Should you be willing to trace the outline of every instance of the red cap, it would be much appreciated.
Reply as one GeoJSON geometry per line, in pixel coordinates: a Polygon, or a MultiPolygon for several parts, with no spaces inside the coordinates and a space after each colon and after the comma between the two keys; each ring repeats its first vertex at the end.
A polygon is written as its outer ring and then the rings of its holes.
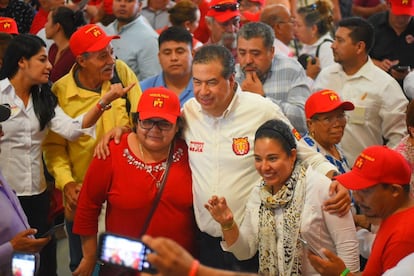
{"type": "Polygon", "coordinates": [[[251,13],[253,12],[246,11],[244,12],[242,12],[242,16],[244,17],[245,21],[250,22],[259,22],[260,20],[260,18],[261,12],[251,13]]]}
{"type": "Polygon", "coordinates": [[[89,52],[94,52],[99,51],[105,48],[109,44],[112,39],[117,39],[121,37],[117,35],[113,36],[107,36],[103,29],[98,26],[94,24],[89,24],[79,28],[76,32],[73,33],[71,37],[69,42],[71,50],[75,57],[84,53],[89,52]]]}
{"type": "Polygon", "coordinates": [[[409,15],[414,16],[414,0],[390,0],[391,8],[391,12],[396,15],[409,15]]]}
{"type": "Polygon", "coordinates": [[[307,100],[305,104],[305,114],[307,119],[312,118],[315,114],[320,113],[324,113],[329,112],[341,107],[345,110],[353,110],[354,106],[351,102],[347,101],[342,102],[338,94],[331,90],[322,90],[312,94],[307,100]]]}
{"type": "Polygon", "coordinates": [[[177,119],[180,115],[181,112],[180,107],[180,102],[178,97],[174,92],[163,87],[157,87],[155,88],[150,88],[144,91],[144,92],[141,96],[138,106],[139,118],[143,120],[151,118],[161,118],[166,120],[172,123],[176,123],[177,119]]]}
{"type": "Polygon", "coordinates": [[[221,23],[223,23],[237,16],[240,16],[240,12],[238,7],[239,5],[237,1],[235,0],[212,0],[209,5],[209,9],[206,15],[207,16],[212,17],[217,21],[221,23]],[[235,5],[236,8],[234,10],[228,9],[221,11],[217,10],[212,7],[226,6],[227,5],[235,5]]]}
{"type": "Polygon", "coordinates": [[[357,158],[351,171],[335,177],[335,179],[348,189],[355,190],[365,189],[378,184],[393,184],[406,185],[410,183],[411,173],[411,168],[406,159],[399,153],[385,146],[376,145],[366,148],[357,158]]]}
{"type": "Polygon", "coordinates": [[[19,34],[18,27],[16,22],[13,18],[5,17],[0,17],[0,32],[11,34],[19,34]]]}

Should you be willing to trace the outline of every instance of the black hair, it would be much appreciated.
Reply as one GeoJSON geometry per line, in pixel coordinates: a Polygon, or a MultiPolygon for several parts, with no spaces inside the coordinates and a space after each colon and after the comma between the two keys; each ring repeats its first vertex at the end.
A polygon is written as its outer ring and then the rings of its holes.
{"type": "Polygon", "coordinates": [[[296,148],[296,142],[291,130],[289,126],[284,122],[280,120],[273,119],[267,121],[260,126],[257,130],[255,134],[255,141],[261,138],[268,138],[276,140],[281,144],[283,149],[289,157],[291,154],[291,150],[296,148]]]}
{"type": "Polygon", "coordinates": [[[375,39],[374,38],[374,28],[372,24],[366,20],[360,17],[349,17],[340,21],[338,24],[339,27],[350,29],[351,31],[349,35],[352,40],[354,44],[361,41],[365,43],[366,54],[368,54],[372,48],[374,44],[375,39]]]}
{"type": "MultiPolygon", "coordinates": [[[[37,36],[29,34],[20,34],[11,40],[5,54],[0,72],[0,79],[8,78],[11,79],[16,75],[19,69],[18,63],[22,58],[29,59],[36,55],[40,51],[42,47],[46,47],[45,42],[37,36]]],[[[32,96],[34,111],[39,121],[40,126],[40,130],[43,130],[50,121],[55,115],[55,108],[57,105],[57,97],[52,93],[50,83],[46,83],[42,84],[34,85],[29,89],[32,96]]]]}
{"type": "Polygon", "coordinates": [[[158,44],[160,48],[162,44],[163,43],[168,41],[183,42],[189,45],[191,50],[193,46],[193,38],[190,32],[185,29],[185,28],[178,26],[173,26],[166,29],[159,35],[158,40],[158,44]]]}
{"type": "Polygon", "coordinates": [[[197,49],[193,60],[193,64],[207,64],[213,61],[218,61],[222,64],[223,69],[221,74],[224,79],[229,79],[231,75],[235,72],[235,60],[231,53],[228,49],[223,46],[215,45],[206,45],[197,49]]]}
{"type": "Polygon", "coordinates": [[[253,38],[262,38],[264,47],[267,49],[271,49],[273,46],[275,37],[273,29],[268,25],[264,23],[260,22],[249,22],[251,23],[244,24],[240,29],[237,34],[237,38],[241,37],[244,39],[249,40],[253,38]]]}
{"type": "Polygon", "coordinates": [[[168,10],[169,16],[169,20],[173,26],[179,26],[183,27],[184,23],[188,21],[192,23],[196,21],[197,19],[197,12],[199,9],[197,5],[191,1],[189,0],[183,0],[178,2],[178,3],[168,10]]]}
{"type": "Polygon", "coordinates": [[[67,7],[63,6],[57,8],[52,11],[52,20],[54,24],[60,24],[62,28],[66,38],[69,39],[72,35],[77,29],[77,28],[86,24],[85,17],[84,19],[83,11],[74,11],[67,7]]]}

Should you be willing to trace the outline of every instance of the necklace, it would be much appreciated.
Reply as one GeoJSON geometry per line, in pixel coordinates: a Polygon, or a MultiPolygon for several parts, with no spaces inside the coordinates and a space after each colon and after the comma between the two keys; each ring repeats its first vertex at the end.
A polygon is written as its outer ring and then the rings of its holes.
{"type": "Polygon", "coordinates": [[[165,164],[164,162],[162,166],[163,170],[163,171],[159,179],[156,178],[152,173],[152,166],[147,164],[144,159],[146,159],[145,158],[141,143],[139,143],[139,147],[142,158],[142,160],[145,166],[145,170],[153,179],[153,181],[155,181],[156,188],[159,189],[161,185],[161,182],[164,176],[165,172],[165,164]]]}

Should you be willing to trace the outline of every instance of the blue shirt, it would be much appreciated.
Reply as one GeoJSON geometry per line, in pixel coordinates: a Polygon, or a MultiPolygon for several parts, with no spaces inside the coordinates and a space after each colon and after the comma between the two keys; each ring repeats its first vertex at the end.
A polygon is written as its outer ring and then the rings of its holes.
{"type": "MultiPolygon", "coordinates": [[[[146,79],[142,81],[140,81],[140,85],[142,92],[146,92],[144,91],[149,88],[158,87],[162,86],[167,88],[166,84],[164,80],[163,73],[160,74],[146,79]]],[[[183,106],[185,102],[194,97],[193,80],[192,76],[187,85],[187,86],[181,93],[179,96],[180,104],[181,108],[183,106]]]]}

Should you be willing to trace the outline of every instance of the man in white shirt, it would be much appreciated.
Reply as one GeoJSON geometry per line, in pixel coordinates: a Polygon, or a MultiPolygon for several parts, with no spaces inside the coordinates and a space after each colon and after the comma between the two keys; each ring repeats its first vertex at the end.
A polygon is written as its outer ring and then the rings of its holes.
{"type": "Polygon", "coordinates": [[[295,54],[292,49],[289,45],[294,37],[294,33],[295,19],[291,16],[290,12],[286,6],[281,4],[274,4],[265,7],[261,13],[260,17],[260,21],[268,25],[273,29],[275,36],[274,45],[276,54],[282,54],[291,57],[293,57],[295,54]]]}
{"type": "Polygon", "coordinates": [[[352,165],[356,157],[366,147],[385,143],[390,147],[394,147],[406,135],[405,112],[408,102],[397,82],[372,62],[368,55],[373,43],[374,33],[373,26],[364,19],[355,17],[342,20],[339,24],[332,47],[336,64],[331,65],[323,69],[318,76],[313,87],[318,90],[323,89],[330,89],[336,91],[343,100],[352,102],[355,106],[354,110],[349,112],[349,118],[341,144],[347,158],[352,165]]]}
{"type": "MultiPolygon", "coordinates": [[[[200,260],[203,264],[214,267],[242,271],[250,271],[257,272],[258,267],[257,260],[237,261],[231,253],[223,252],[220,244],[222,232],[219,224],[213,220],[204,205],[213,194],[226,197],[228,204],[234,212],[234,218],[237,223],[242,222],[244,215],[245,205],[252,188],[260,183],[260,177],[254,168],[253,144],[255,132],[258,126],[270,119],[281,119],[290,125],[289,121],[278,106],[269,100],[254,93],[247,93],[242,91],[236,82],[234,73],[235,62],[230,53],[226,48],[214,45],[202,46],[196,53],[193,62],[194,98],[187,101],[183,108],[183,116],[186,124],[183,133],[189,149],[189,157],[193,180],[194,210],[197,223],[201,231],[200,260]]],[[[302,143],[298,141],[298,151],[299,157],[324,174],[331,173],[334,168],[320,155],[302,143]]],[[[337,197],[347,198],[347,191],[340,190],[337,197]]],[[[292,129],[297,139],[301,136],[296,131],[292,129]]]]}

